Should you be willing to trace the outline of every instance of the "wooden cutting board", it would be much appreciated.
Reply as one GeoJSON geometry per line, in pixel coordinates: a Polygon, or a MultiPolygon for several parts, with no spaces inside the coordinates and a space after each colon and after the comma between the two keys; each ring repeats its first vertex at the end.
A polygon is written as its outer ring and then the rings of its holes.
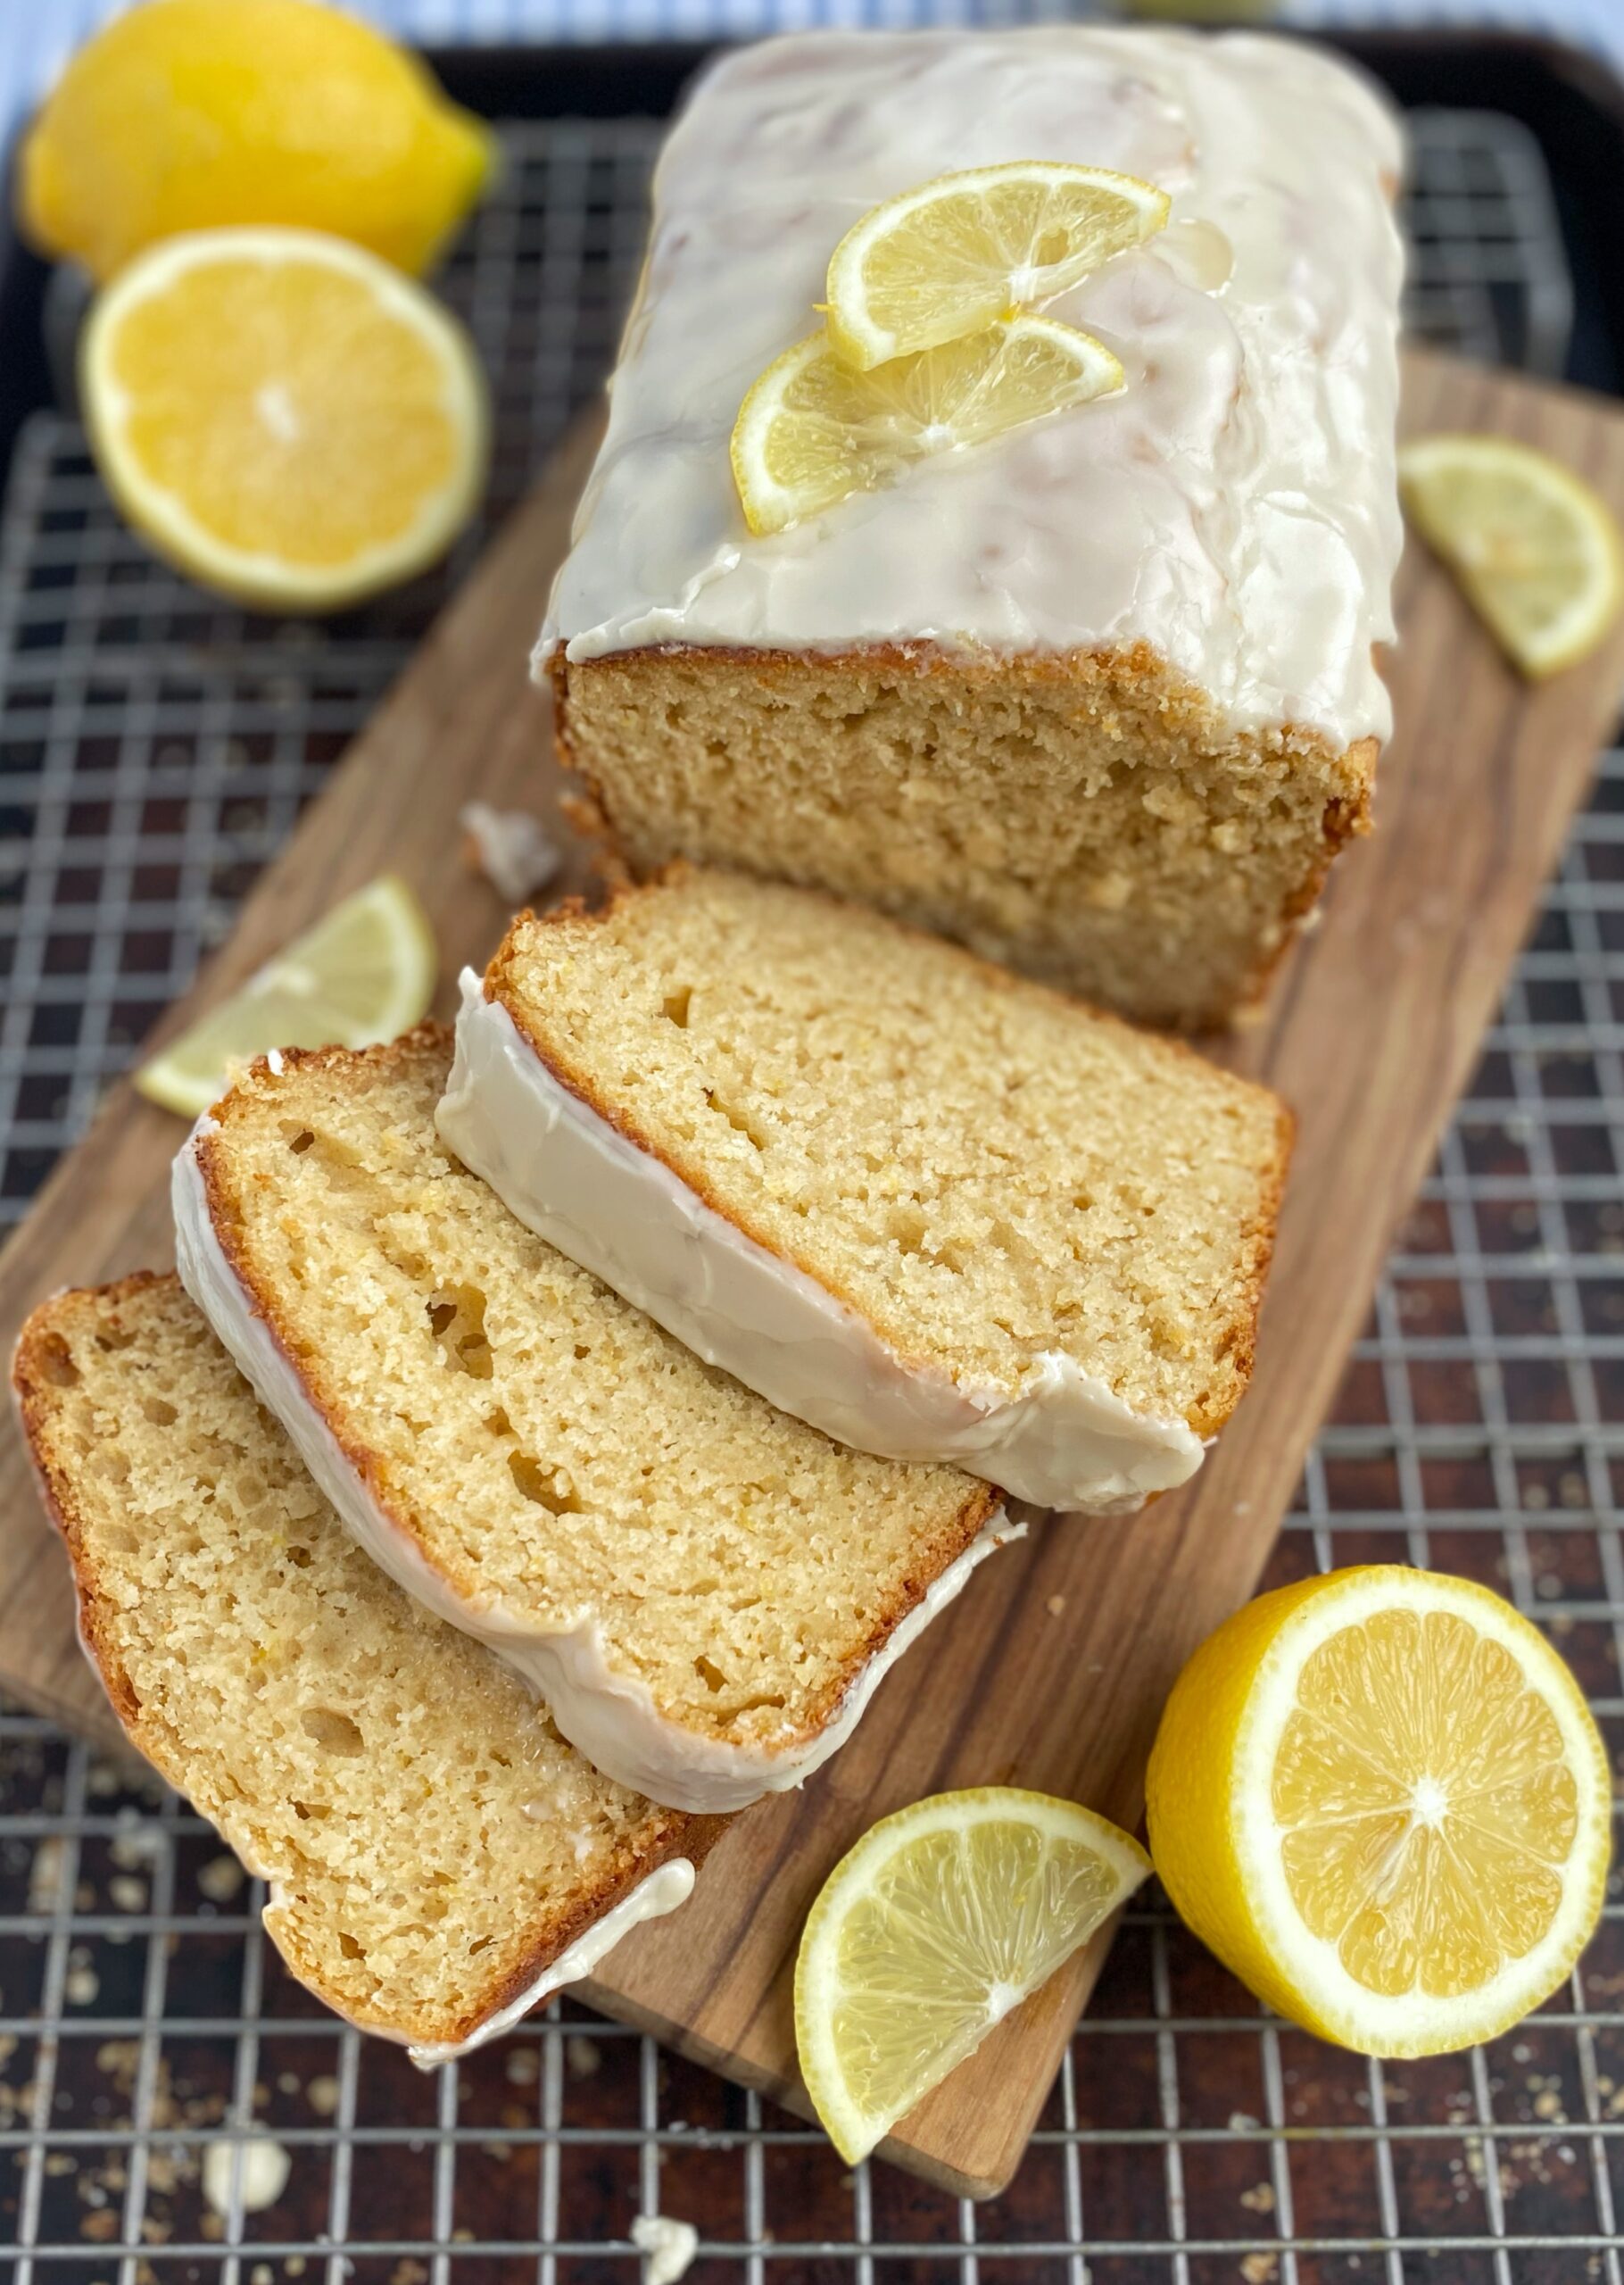
{"type": "MultiPolygon", "coordinates": [[[[790,2009],[793,1950],[809,1899],[837,1857],[878,1815],[945,1786],[1011,1782],[1072,1796],[1133,1827],[1157,1711],[1184,1657],[1255,1586],[1364,1314],[1393,1234],[1413,1197],[1533,916],[1624,686],[1624,629],[1588,664],[1534,692],[1509,674],[1436,564],[1412,545],[1399,583],[1401,644],[1390,668],[1400,730],[1380,771],[1376,836],[1341,859],[1323,919],[1287,967],[1265,1023],[1227,1045],[1226,1059],[1276,1085],[1299,1112],[1300,1132],[1252,1392],[1195,1483],[1129,1523],[1052,1525],[995,1560],[883,1687],[853,1742],[800,1794],[764,1803],[738,1820],[706,1866],[697,1904],[619,1945],[584,1996],[728,2075],[800,2107],[790,2009]]],[[[496,895],[463,864],[455,815],[468,797],[535,810],[563,837],[544,700],[526,686],[525,657],[598,434],[594,420],[575,433],[343,763],[244,910],[236,932],[165,1032],[225,992],[344,893],[387,868],[419,890],[440,935],[445,1013],[459,964],[487,956],[505,919],[496,895]]],[[[165,1176],[181,1126],[119,1085],[0,1259],[0,1342],[7,1356],[22,1317],[47,1292],[171,1260],[165,1176]]],[[[1106,1948],[1102,1940],[1058,1974],[895,2131],[884,2154],[956,2191],[983,2196],[1002,2188],[1017,2164],[1106,1948]]],[[[29,1704],[103,1739],[117,1732],[77,1647],[67,1571],[8,1415],[0,1432],[0,1683],[29,1704]]],[[[1624,517],[1624,414],[1602,401],[1418,353],[1406,368],[1408,428],[1494,429],[1541,444],[1594,481],[1624,517]]],[[[569,886],[586,879],[586,853],[572,843],[569,886]]]]}

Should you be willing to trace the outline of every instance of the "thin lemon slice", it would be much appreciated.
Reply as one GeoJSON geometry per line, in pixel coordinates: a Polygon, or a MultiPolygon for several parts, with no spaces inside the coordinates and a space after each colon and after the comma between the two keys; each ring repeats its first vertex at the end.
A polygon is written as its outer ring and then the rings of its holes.
{"type": "Polygon", "coordinates": [[[1576,1680],[1537,1629],[1490,1591],[1462,1579],[1380,1565],[1333,1573],[1260,1598],[1220,1628],[1185,1666],[1164,1712],[1148,1776],[1149,1832],[1157,1872],[1188,1924],[1255,1993],[1307,2030],[1366,2054],[1413,2056],[1450,2051],[1498,2034],[1541,2002],[1564,1981],[1600,1914],[1609,1859],[1612,1788],[1606,1753],[1576,1680]]]}
{"type": "Polygon", "coordinates": [[[1455,574],[1471,602],[1519,670],[1540,679],[1580,660],[1602,640],[1624,606],[1624,545],[1611,511],[1589,486],[1545,453],[1504,438],[1480,435],[1436,435],[1405,445],[1399,455],[1401,492],[1412,522],[1455,574]]]}
{"type": "Polygon", "coordinates": [[[96,462],[124,511],[159,552],[204,584],[266,608],[316,611],[336,608],[411,575],[442,553],[474,509],[488,454],[485,382],[461,327],[430,295],[374,254],[336,237],[290,228],[202,231],[162,242],[131,262],[94,306],[82,346],[82,394],[96,462]]]}
{"type": "Polygon", "coordinates": [[[1137,1840],[1103,1818],[1073,1802],[1017,1789],[983,1788],[932,1796],[877,1823],[838,1865],[815,1902],[801,1940],[794,1980],[799,2063],[812,2102],[841,2156],[855,2165],[1012,2009],[1039,1988],[1148,1875],[1150,1862],[1137,1840]]]}
{"type": "Polygon", "coordinates": [[[1019,316],[955,342],[861,374],[841,363],[823,334],[809,337],[776,361],[753,385],[741,409],[730,447],[735,480],[751,532],[766,535],[827,508],[856,491],[881,487],[910,461],[948,450],[987,442],[1008,430],[1121,387],[1123,370],[1113,353],[1090,336],[1040,318],[1019,316]]]}
{"type": "Polygon", "coordinates": [[[872,210],[839,243],[828,270],[826,320],[831,342],[842,361],[861,370],[962,337],[1020,307],[1050,301],[1113,256],[1138,245],[1164,226],[1171,204],[1165,193],[1138,178],[1094,168],[1045,162],[1018,162],[941,176],[872,210]]]}
{"type": "Polygon", "coordinates": [[[239,992],[204,1016],[137,1072],[134,1083],[143,1093],[167,1109],[195,1118],[223,1093],[232,1067],[278,1048],[339,1045],[354,1048],[391,1039],[419,1022],[429,1006],[436,978],[437,957],[432,929],[413,892],[398,877],[385,875],[343,902],[258,972],[239,992]]]}

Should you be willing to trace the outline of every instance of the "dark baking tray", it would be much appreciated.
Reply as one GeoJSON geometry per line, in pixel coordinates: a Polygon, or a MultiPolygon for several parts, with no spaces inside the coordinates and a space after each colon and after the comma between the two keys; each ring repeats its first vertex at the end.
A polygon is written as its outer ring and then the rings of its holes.
{"type": "MultiPolygon", "coordinates": [[[[1576,288],[1576,321],[1567,378],[1615,394],[1624,394],[1624,85],[1596,58],[1560,42],[1514,34],[1425,31],[1326,34],[1324,43],[1352,57],[1388,87],[1400,104],[1486,109],[1511,115],[1536,136],[1554,186],[1576,288]]],[[[651,45],[467,47],[430,52],[428,60],[455,99],[490,118],[664,117],[674,108],[685,84],[717,49],[707,43],[651,45]]],[[[21,242],[14,226],[14,152],[0,231],[0,481],[23,418],[54,398],[42,315],[49,266],[21,242]]]]}

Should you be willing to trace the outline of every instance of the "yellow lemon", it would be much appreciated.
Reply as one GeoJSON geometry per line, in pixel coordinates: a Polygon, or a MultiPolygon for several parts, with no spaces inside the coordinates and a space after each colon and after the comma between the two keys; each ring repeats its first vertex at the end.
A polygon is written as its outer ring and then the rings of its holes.
{"type": "Polygon", "coordinates": [[[1048,162],[1016,162],[939,177],[872,210],[840,242],[828,270],[826,322],[831,343],[842,361],[862,370],[970,335],[1019,307],[1052,300],[1114,255],[1141,243],[1165,225],[1170,202],[1164,191],[1137,178],[1095,168],[1048,162]]]}
{"type": "Polygon", "coordinates": [[[475,506],[486,465],[487,428],[484,379],[463,329],[425,289],[370,253],[342,240],[301,230],[203,231],[162,242],[130,263],[95,303],[82,344],[82,397],[96,462],[126,514],[160,552],[204,584],[269,609],[333,610],[407,577],[442,553],[475,506]]]}
{"type": "Polygon", "coordinates": [[[1333,1572],[1259,1598],[1221,1627],[1185,1666],[1164,1709],[1147,1776],[1149,1837],[1157,1873],[1188,1924],[1259,1998],[1309,2031],[1366,2054],[1410,2056],[1449,2051],[1496,2035],[1536,2007],[1565,1980],[1600,1915],[1610,1855],[1612,1785],[1605,1749],[1575,1678],[1537,1628],[1493,1592],[1466,1581],[1395,1566],[1333,1572]]]}
{"type": "Polygon", "coordinates": [[[1122,386],[1123,369],[1114,354],[1090,335],[1038,317],[1017,316],[968,337],[864,372],[853,370],[834,354],[824,335],[809,336],[770,366],[747,393],[730,447],[735,481],[750,529],[758,535],[775,532],[858,491],[886,485],[909,461],[990,440],[1009,430],[1122,386]]]}
{"type": "Polygon", "coordinates": [[[104,280],[146,245],[185,230],[236,224],[292,224],[344,235],[412,272],[424,270],[477,198],[490,168],[493,143],[484,123],[449,104],[418,60],[356,20],[312,0],[149,0],[116,19],[78,52],[36,119],[21,153],[20,204],[23,229],[45,253],[77,259],[104,280]]]}
{"type": "Polygon", "coordinates": [[[876,1823],[835,1867],[813,1906],[798,1952],[794,2019],[801,2072],[818,2115],[842,2156],[855,2164],[1009,2013],[1048,1978],[1148,1876],[1149,1859],[1133,1837],[1076,1803],[1019,1789],[987,1787],[932,1796],[876,1823]]]}
{"type": "Polygon", "coordinates": [[[1410,519],[1454,572],[1467,595],[1515,666],[1529,678],[1540,679],[1583,659],[1605,637],[1624,607],[1624,544],[1610,510],[1589,486],[1551,457],[1531,447],[1496,436],[1440,434],[1416,440],[1401,449],[1398,464],[1402,497],[1410,519]]]}
{"type": "Polygon", "coordinates": [[[432,929],[418,899],[402,880],[384,875],[344,900],[260,970],[234,995],[211,1010],[136,1073],[137,1090],[165,1108],[195,1118],[223,1093],[233,1068],[278,1048],[339,1045],[355,1048],[392,1039],[420,1020],[428,1008],[436,978],[437,957],[432,929]]]}

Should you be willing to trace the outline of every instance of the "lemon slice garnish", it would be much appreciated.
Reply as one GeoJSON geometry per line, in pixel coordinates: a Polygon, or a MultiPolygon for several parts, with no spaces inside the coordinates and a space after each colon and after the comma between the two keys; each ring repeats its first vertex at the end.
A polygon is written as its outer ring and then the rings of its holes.
{"type": "Polygon", "coordinates": [[[822,334],[808,337],[775,362],[753,385],[741,409],[730,447],[735,480],[750,528],[758,536],[775,532],[860,491],[890,482],[907,462],[957,447],[979,444],[1123,386],[1123,368],[1111,352],[1088,334],[1040,318],[1022,316],[863,374],[841,362],[822,334]]]}
{"type": "Polygon", "coordinates": [[[1164,192],[1137,178],[1100,169],[1042,162],[1019,162],[942,176],[872,210],[842,238],[828,267],[826,321],[831,342],[842,361],[861,370],[970,335],[1018,307],[1050,301],[1111,257],[1141,243],[1165,225],[1170,202],[1164,192]]]}
{"type": "Polygon", "coordinates": [[[391,1039],[422,1019],[432,998],[438,964],[433,933],[418,899],[402,879],[385,875],[343,902],[260,970],[239,992],[204,1016],[136,1074],[135,1084],[151,1101],[186,1116],[195,1116],[215,1101],[227,1086],[231,1068],[276,1048],[338,1045],[355,1048],[391,1039]]]}
{"type": "Polygon", "coordinates": [[[1103,1818],[1073,1802],[1015,1789],[983,1788],[932,1796],[877,1823],[838,1865],[815,1902],[800,1945],[795,1980],[795,2022],[800,2069],[814,2106],[841,2155],[853,2165],[873,2149],[891,2126],[974,2050],[994,2025],[1045,1982],[1148,1876],[1150,1862],[1137,1841],[1103,1818]]]}
{"type": "Polygon", "coordinates": [[[1589,486],[1549,456],[1529,446],[1489,435],[1437,435],[1404,445],[1399,455],[1400,488],[1410,520],[1448,565],[1513,664],[1529,677],[1543,677],[1580,660],[1602,640],[1624,606],[1624,544],[1609,509],[1589,486]]]}
{"type": "Polygon", "coordinates": [[[483,376],[463,328],[429,294],[373,254],[337,238],[302,230],[259,228],[201,232],[161,243],[123,270],[93,308],[82,352],[82,394],[96,462],[124,511],[158,551],[201,582],[263,607],[330,610],[411,575],[441,554],[472,511],[484,478],[488,426],[483,376]]]}
{"type": "Polygon", "coordinates": [[[1184,1667],[1164,1712],[1147,1779],[1150,1841],[1158,1874],[1191,1928],[1257,1996],[1305,2028],[1366,2054],[1411,2056],[1449,2051],[1494,2037],[1538,2005],[1565,1980],[1601,1913],[1610,1851],[1611,1782],[1605,1749],[1575,1678],[1536,1627],[1491,1591],[1464,1580],[1380,1565],[1334,1573],[1261,1597],[1219,1629],[1184,1667]]]}

